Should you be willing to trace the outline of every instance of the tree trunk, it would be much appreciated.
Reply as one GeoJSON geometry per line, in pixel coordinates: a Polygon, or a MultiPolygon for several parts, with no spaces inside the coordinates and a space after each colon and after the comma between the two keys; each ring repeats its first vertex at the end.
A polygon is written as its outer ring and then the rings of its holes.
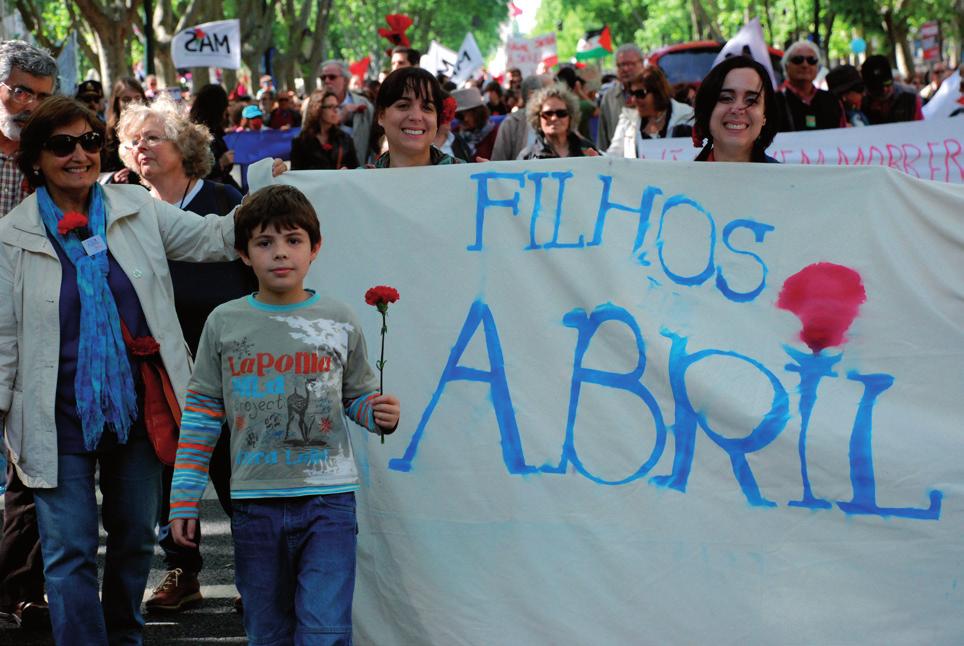
{"type": "Polygon", "coordinates": [[[132,24],[138,21],[136,3],[129,7],[121,2],[113,1],[103,5],[101,0],[75,0],[76,5],[86,23],[90,26],[98,53],[101,81],[105,88],[109,88],[117,78],[130,75],[130,69],[127,64],[127,57],[132,24]]]}

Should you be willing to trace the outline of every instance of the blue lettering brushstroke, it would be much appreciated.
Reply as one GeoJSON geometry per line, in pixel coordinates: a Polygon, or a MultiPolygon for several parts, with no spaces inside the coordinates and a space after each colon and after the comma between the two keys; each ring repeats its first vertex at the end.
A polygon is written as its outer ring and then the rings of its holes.
{"type": "Polygon", "coordinates": [[[750,505],[773,507],[775,503],[762,497],[758,485],[746,458],[746,454],[758,451],[770,444],[784,429],[789,419],[789,406],[787,392],[774,374],[758,361],[737,352],[709,349],[686,355],[687,339],[664,328],[661,333],[672,341],[668,372],[675,403],[675,422],[671,428],[675,439],[675,455],[671,475],[654,477],[650,480],[655,484],[685,492],[694,457],[695,433],[697,425],[719,446],[730,456],[734,475],[750,505]],[[774,395],[771,407],[758,426],[744,438],[730,439],[718,434],[710,428],[705,415],[697,413],[689,400],[685,383],[686,370],[695,363],[710,356],[728,356],[747,363],[757,369],[769,380],[774,391],[774,395]]]}
{"type": "Polygon", "coordinates": [[[580,308],[572,310],[563,317],[564,325],[576,329],[578,334],[574,357],[565,440],[560,463],[556,466],[545,466],[540,470],[550,473],[565,473],[568,463],[572,463],[577,472],[596,483],[607,485],[622,485],[641,478],[653,468],[661,456],[665,445],[666,430],[659,407],[653,395],[640,381],[645,369],[645,346],[640,330],[634,318],[623,308],[608,303],[596,307],[590,315],[580,308]],[[647,406],[654,421],[656,436],[653,449],[648,459],[631,475],[621,480],[606,480],[589,472],[582,463],[575,449],[574,428],[580,395],[583,384],[592,384],[633,393],[647,406]],[[637,354],[636,368],[625,374],[584,368],[582,362],[591,340],[601,325],[609,321],[617,321],[627,326],[634,335],[637,354]]]}
{"type": "Polygon", "coordinates": [[[497,328],[491,310],[478,298],[471,306],[465,322],[444,368],[437,387],[402,458],[391,459],[388,465],[390,469],[406,472],[410,471],[425,429],[448,383],[455,381],[471,381],[489,384],[491,400],[499,428],[503,460],[509,473],[520,474],[537,472],[536,468],[525,463],[521,441],[508,386],[502,350],[497,328]],[[490,370],[486,371],[457,365],[480,325],[483,330],[490,370]]]}
{"type": "Polygon", "coordinates": [[[542,210],[542,199],[543,187],[542,180],[550,175],[546,172],[529,172],[526,177],[534,183],[534,192],[532,212],[530,218],[530,225],[529,230],[530,240],[529,245],[523,249],[525,250],[541,249],[541,245],[537,244],[536,239],[536,230],[537,222],[542,210]]]}
{"type": "Polygon", "coordinates": [[[560,243],[558,240],[562,214],[562,208],[566,181],[574,175],[570,170],[566,172],[556,172],[552,173],[552,177],[557,180],[559,184],[556,204],[554,224],[553,237],[551,241],[544,245],[545,249],[556,248],[582,248],[585,246],[584,241],[584,236],[580,234],[576,243],[560,243]]]}
{"type": "Polygon", "coordinates": [[[683,195],[676,195],[666,199],[661,213],[656,245],[660,262],[664,271],[669,278],[678,284],[689,286],[700,285],[714,274],[714,256],[716,240],[716,225],[712,215],[697,202],[683,195]],[[671,208],[688,205],[705,215],[710,224],[709,247],[709,256],[707,265],[702,272],[693,276],[682,276],[671,271],[666,265],[663,252],[664,248],[663,231],[666,216],[671,208]]]}
{"type": "MultiPolygon", "coordinates": [[[[603,187],[593,237],[587,246],[597,246],[601,244],[606,217],[610,210],[614,210],[638,214],[640,218],[633,247],[634,255],[642,248],[649,225],[649,220],[655,198],[662,194],[662,190],[653,186],[647,186],[642,195],[639,208],[635,208],[611,202],[610,198],[613,176],[599,175],[603,187]]],[[[645,257],[645,252],[641,252],[636,256],[639,263],[645,267],[651,264],[645,257]]]]}
{"type": "Polygon", "coordinates": [[[762,271],[761,281],[756,288],[748,292],[738,292],[731,289],[724,276],[722,266],[717,267],[716,285],[720,292],[728,299],[735,302],[748,302],[753,300],[765,289],[768,270],[767,266],[757,254],[744,250],[734,248],[730,242],[730,236],[737,228],[747,228],[751,230],[757,243],[763,243],[765,234],[776,229],[771,225],[751,220],[743,219],[736,219],[724,226],[722,238],[723,244],[731,251],[737,254],[749,256],[756,260],[762,271]]]}
{"type": "Polygon", "coordinates": [[[525,173],[514,173],[484,172],[471,175],[469,177],[477,182],[477,195],[475,225],[476,233],[476,239],[474,244],[467,247],[467,251],[481,251],[483,246],[483,229],[485,210],[491,207],[510,207],[514,216],[519,215],[519,208],[520,192],[514,192],[512,198],[507,200],[495,200],[490,197],[488,191],[488,181],[498,179],[515,180],[522,189],[525,185],[526,177],[525,173]]]}
{"type": "Polygon", "coordinates": [[[800,395],[799,410],[801,418],[801,426],[798,445],[803,493],[801,499],[787,502],[789,506],[817,509],[829,509],[833,506],[827,500],[814,497],[809,479],[806,444],[810,418],[817,398],[817,389],[822,377],[838,377],[832,369],[840,360],[843,354],[831,355],[816,354],[800,351],[785,345],[784,349],[796,363],[786,365],[785,370],[800,373],[800,383],[798,389],[800,395]]]}
{"type": "Polygon", "coordinates": [[[927,520],[939,520],[943,493],[937,490],[928,491],[930,503],[929,508],[889,508],[877,506],[876,491],[872,449],[872,418],[873,408],[879,395],[891,387],[895,378],[887,374],[861,374],[855,371],[848,371],[847,378],[864,384],[864,392],[859,403],[852,430],[849,453],[853,498],[848,502],[841,501],[837,503],[841,510],[850,515],[870,515],[889,516],[927,520]]]}

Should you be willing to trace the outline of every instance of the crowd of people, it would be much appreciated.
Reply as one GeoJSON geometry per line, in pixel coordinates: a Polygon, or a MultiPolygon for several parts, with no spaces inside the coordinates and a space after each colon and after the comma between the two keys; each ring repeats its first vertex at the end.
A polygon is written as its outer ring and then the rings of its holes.
{"type": "MultiPolygon", "coordinates": [[[[630,43],[616,49],[614,74],[594,82],[572,67],[525,77],[517,70],[460,87],[419,67],[417,50],[396,48],[389,71],[380,81],[355,79],[343,61],[327,60],[319,67],[320,87],[302,98],[276,88],[268,75],[252,97],[243,86],[228,92],[217,83],[198,88],[185,106],[149,80],[118,79],[107,96],[98,80],[83,80],[72,97],[57,95],[57,65],[48,53],[20,41],[0,42],[0,418],[8,461],[0,561],[0,618],[23,624],[50,622],[57,644],[141,643],[141,604],[155,543],[162,548],[168,573],[146,602],[147,610],[178,611],[200,600],[200,525],[170,524],[184,504],[177,484],[185,459],[155,442],[154,430],[181,416],[176,402],[145,408],[150,397],[187,391],[192,357],[202,351],[205,322],[216,308],[270,286],[249,245],[266,230],[271,203],[304,215],[314,212],[287,193],[252,201],[259,218],[239,244],[234,227],[243,198],[226,134],[233,131],[301,128],[290,144],[292,170],[382,168],[590,156],[639,157],[644,140],[688,136],[700,150],[696,161],[776,163],[765,151],[778,132],[859,126],[922,119],[921,104],[934,94],[935,77],[920,92],[896,82],[885,56],[869,56],[859,69],[845,64],[828,71],[825,90],[816,84],[823,54],[813,43],[802,41],[788,47],[781,62],[786,81],[776,89],[765,66],[742,55],[723,60],[695,87],[676,87],[630,43]],[[103,525],[109,536],[101,593],[97,573],[98,523],[94,473],[99,470],[103,525]]],[[[194,417],[205,467],[229,516],[235,501],[229,433],[222,433],[223,413],[212,430],[194,417]]],[[[370,395],[370,374],[360,368],[358,390],[344,400],[348,415],[371,430],[392,431],[398,415],[398,400],[370,395]]],[[[238,598],[249,633],[277,628],[264,621],[264,598],[238,598]]],[[[305,233],[307,247],[317,254],[315,230],[294,216],[280,225],[305,233]]],[[[295,239],[277,241],[265,234],[265,244],[299,245],[295,239]]]]}

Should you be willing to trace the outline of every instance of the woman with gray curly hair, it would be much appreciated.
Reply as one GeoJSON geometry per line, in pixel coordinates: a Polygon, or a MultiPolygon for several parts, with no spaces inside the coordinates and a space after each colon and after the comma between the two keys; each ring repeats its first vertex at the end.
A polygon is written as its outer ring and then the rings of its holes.
{"type": "MultiPolygon", "coordinates": [[[[121,158],[125,165],[140,176],[155,198],[197,214],[218,213],[224,217],[241,202],[242,196],[234,187],[203,178],[209,174],[215,162],[211,147],[212,135],[205,125],[192,122],[169,98],[162,97],[150,105],[140,104],[130,106],[123,112],[117,127],[121,158]]],[[[213,309],[224,302],[245,296],[257,290],[257,282],[250,270],[239,260],[233,262],[199,263],[169,261],[176,311],[184,337],[192,353],[196,353],[205,320],[213,309]]],[[[195,604],[202,599],[198,575],[203,565],[198,548],[188,549],[175,544],[168,530],[169,500],[172,467],[164,465],[161,508],[159,514],[159,543],[164,552],[167,573],[146,603],[147,610],[177,611],[195,604]]],[[[211,476],[223,508],[230,515],[228,436],[224,434],[212,457],[211,476]]]]}
{"type": "Polygon", "coordinates": [[[537,91],[530,99],[526,107],[528,120],[536,135],[536,140],[519,154],[518,159],[542,159],[587,156],[598,156],[599,152],[592,143],[577,132],[580,111],[578,99],[564,84],[556,84],[537,91]]]}

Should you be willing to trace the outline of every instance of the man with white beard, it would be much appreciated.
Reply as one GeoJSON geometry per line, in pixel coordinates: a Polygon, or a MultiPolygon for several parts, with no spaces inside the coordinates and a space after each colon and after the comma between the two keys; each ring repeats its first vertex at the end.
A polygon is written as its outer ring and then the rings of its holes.
{"type": "Polygon", "coordinates": [[[4,216],[27,195],[24,179],[16,164],[15,157],[19,147],[21,128],[38,104],[53,93],[57,77],[56,61],[45,51],[18,40],[0,41],[0,217],[4,216]]]}
{"type": "MultiPolygon", "coordinates": [[[[0,474],[7,486],[4,496],[4,521],[0,544],[0,620],[33,627],[49,625],[49,616],[44,596],[44,576],[33,494],[20,480],[12,466],[7,464],[6,472],[0,474]]],[[[57,77],[56,61],[47,53],[22,41],[0,41],[0,217],[4,216],[27,196],[25,179],[17,166],[15,158],[19,148],[21,128],[37,105],[53,93],[57,77]]],[[[0,450],[6,453],[6,446],[0,438],[0,450]]],[[[3,430],[4,415],[0,414],[0,431],[3,430]]]]}

